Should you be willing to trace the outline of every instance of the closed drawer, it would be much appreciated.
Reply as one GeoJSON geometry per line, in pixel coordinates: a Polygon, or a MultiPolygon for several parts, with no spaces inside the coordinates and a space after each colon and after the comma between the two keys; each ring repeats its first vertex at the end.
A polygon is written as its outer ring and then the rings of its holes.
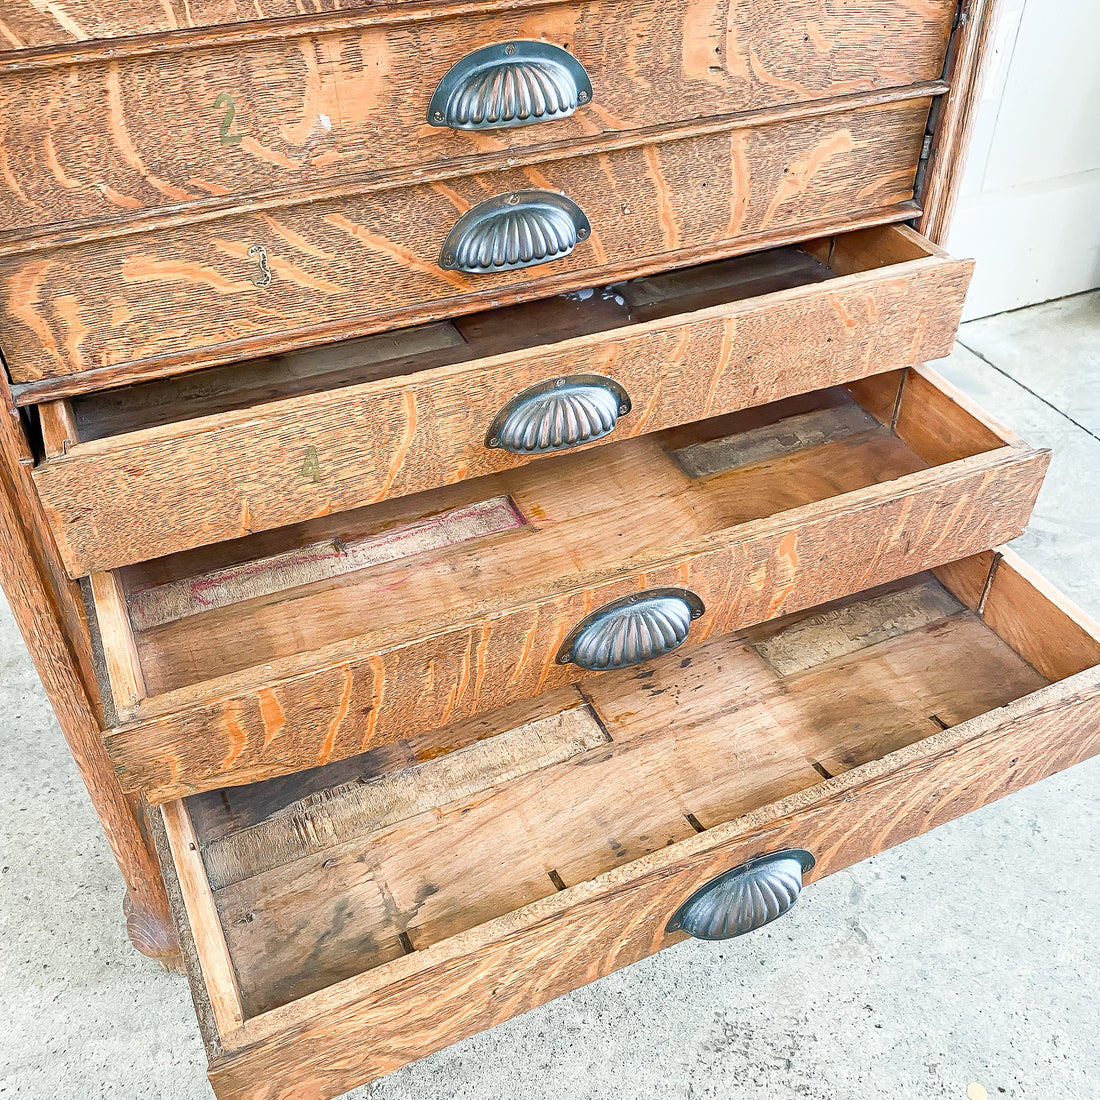
{"type": "Polygon", "coordinates": [[[502,470],[575,445],[623,439],[946,355],[952,345],[972,264],[952,259],[906,227],[885,226],[548,300],[320,349],[89,395],[73,400],[74,439],[33,473],[68,569],[78,576],[361,506],[502,470]]]}
{"type": "Polygon", "coordinates": [[[743,634],[713,638],[684,661],[675,655],[540,699],[526,712],[505,712],[286,781],[224,791],[164,805],[162,847],[171,880],[178,876],[182,936],[211,1055],[210,1079],[220,1100],[261,1100],[288,1095],[331,1096],[640,959],[683,936],[678,927],[717,936],[762,922],[799,896],[799,865],[753,870],[771,884],[772,907],[738,906],[745,880],[726,873],[750,861],[798,848],[810,883],[1098,753],[1100,744],[1100,651],[1096,629],[1010,552],[981,554],[898,584],[743,634]],[[707,905],[682,908],[699,890],[708,890],[707,905]]]}
{"type": "Polygon", "coordinates": [[[184,220],[173,214],[128,227],[94,229],[0,246],[0,343],[21,402],[114,385],[395,327],[730,255],[838,230],[912,217],[911,195],[931,98],[919,89],[830,102],[815,113],[690,124],[655,139],[627,134],[602,153],[555,149],[534,165],[509,167],[505,156],[478,158],[476,176],[467,162],[453,167],[446,181],[372,185],[359,192],[339,191],[184,220]],[[519,269],[495,270],[495,243],[507,240],[507,253],[547,260],[519,269]],[[483,258],[491,270],[457,270],[461,262],[476,268],[483,258]],[[493,245],[483,257],[477,242],[493,245]]]}
{"type": "Polygon", "coordinates": [[[410,728],[431,729],[602,673],[596,670],[747,625],[981,550],[1021,532],[1049,459],[985,420],[931,374],[901,371],[578,454],[561,456],[460,485],[92,577],[121,725],[106,734],[106,747],[127,790],[143,790],[154,803],[202,790],[276,776],[350,756],[402,736],[410,728]]]}
{"type": "Polygon", "coordinates": [[[263,196],[494,152],[589,140],[594,136],[936,80],[941,76],[955,0],[936,0],[910,8],[885,0],[825,8],[815,0],[791,2],[782,14],[757,4],[606,0],[582,3],[418,5],[256,29],[82,48],[76,61],[57,53],[0,60],[0,140],[8,149],[42,153],[11,159],[0,181],[0,226],[25,235],[36,228],[73,222],[132,221],[141,211],[202,209],[247,195],[263,196]],[[49,104],[48,124],[26,104],[49,104]],[[435,101],[432,95],[445,76],[449,83],[435,101]],[[737,35],[727,33],[727,18],[736,19],[737,35]]]}

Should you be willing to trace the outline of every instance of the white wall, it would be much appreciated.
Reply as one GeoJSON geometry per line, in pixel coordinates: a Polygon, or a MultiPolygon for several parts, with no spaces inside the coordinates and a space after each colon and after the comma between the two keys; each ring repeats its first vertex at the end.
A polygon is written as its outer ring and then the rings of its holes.
{"type": "Polygon", "coordinates": [[[1100,0],[1002,0],[1002,11],[992,39],[993,48],[948,247],[955,255],[975,257],[977,264],[963,319],[980,317],[1100,286],[1100,0]]]}

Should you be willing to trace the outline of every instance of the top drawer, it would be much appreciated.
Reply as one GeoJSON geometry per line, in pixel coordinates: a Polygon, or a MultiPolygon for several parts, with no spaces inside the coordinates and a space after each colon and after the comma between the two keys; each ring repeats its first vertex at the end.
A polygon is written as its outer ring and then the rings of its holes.
{"type": "MultiPolygon", "coordinates": [[[[575,143],[596,135],[923,82],[941,76],[955,0],[933,0],[913,7],[886,0],[829,5],[809,0],[764,5],[746,0],[601,0],[595,3],[396,5],[357,14],[26,55],[0,62],[0,144],[9,151],[0,179],[0,230],[23,236],[50,224],[125,221],[157,208],[200,209],[239,196],[339,183],[354,177],[553,142],[575,143]],[[501,121],[524,121],[505,85],[529,90],[538,124],[462,130],[448,128],[449,112],[428,109],[438,82],[476,50],[502,46],[491,73],[481,64],[454,79],[475,99],[479,88],[499,99],[501,121]],[[535,86],[552,68],[561,78],[559,110],[549,112],[535,86]],[[574,87],[563,67],[580,63],[593,89],[574,87]],[[522,42],[541,42],[538,58],[522,42]]],[[[203,5],[137,3],[88,21],[65,19],[67,32],[83,37],[163,29],[164,9],[188,8],[195,25],[241,18],[240,4],[226,3],[220,18],[203,5]]],[[[55,39],[27,33],[17,2],[6,37],[27,44],[55,39]]],[[[286,14],[281,1],[263,4],[264,15],[286,14]]]]}

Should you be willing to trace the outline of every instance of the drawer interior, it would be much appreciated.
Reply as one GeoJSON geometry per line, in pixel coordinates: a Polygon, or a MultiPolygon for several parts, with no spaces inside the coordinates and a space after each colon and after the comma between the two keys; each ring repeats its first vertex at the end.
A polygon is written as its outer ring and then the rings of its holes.
{"type": "Polygon", "coordinates": [[[217,979],[220,952],[238,1019],[249,1020],[354,976],[439,947],[450,938],[483,925],[504,936],[510,914],[664,849],[671,863],[683,841],[886,758],[908,762],[943,750],[942,732],[1013,703],[1012,721],[1028,720],[1016,700],[1100,663],[1096,630],[1014,556],[989,552],[838,602],[709,641],[686,657],[676,654],[503,710],[291,777],[201,794],[164,807],[192,922],[207,913],[205,974],[217,979]]]}
{"type": "Polygon", "coordinates": [[[927,374],[898,371],[699,423],[552,459],[441,489],[125,568],[117,575],[146,696],[164,695],[253,668],[261,682],[301,656],[313,663],[343,645],[396,644],[513,606],[523,606],[599,579],[637,572],[714,543],[728,544],[740,525],[884,485],[892,496],[922,472],[1025,446],[963,405],[927,374]]]}
{"type": "Polygon", "coordinates": [[[400,379],[429,370],[683,314],[858,273],[943,254],[915,234],[894,226],[880,226],[613,284],[381,334],[122,387],[75,395],[71,400],[78,439],[85,442],[292,397],[376,381],[400,379]]]}

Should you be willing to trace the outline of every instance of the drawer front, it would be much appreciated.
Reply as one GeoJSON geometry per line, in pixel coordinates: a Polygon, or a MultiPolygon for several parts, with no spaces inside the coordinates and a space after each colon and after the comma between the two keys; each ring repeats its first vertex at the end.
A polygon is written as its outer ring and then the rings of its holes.
{"type": "MultiPolygon", "coordinates": [[[[67,566],[75,577],[239,536],[245,514],[251,531],[265,530],[504,470],[531,460],[492,435],[501,413],[514,408],[513,423],[534,421],[558,392],[580,393],[581,402],[612,394],[611,429],[595,443],[623,439],[946,355],[952,345],[972,265],[948,258],[906,228],[885,227],[819,244],[824,255],[850,251],[861,270],[833,279],[697,312],[533,347],[504,356],[477,355],[468,362],[403,378],[342,388],[74,445],[35,469],[35,480],[67,566]],[[586,392],[556,384],[588,373],[586,392]],[[873,268],[876,257],[893,255],[904,261],[873,268]]],[[[524,323],[506,312],[479,320],[479,329],[524,323]]]]}
{"type": "MultiPolygon", "coordinates": [[[[265,651],[263,666],[210,680],[210,669],[223,670],[230,653],[195,666],[188,632],[270,634],[283,628],[240,619],[231,605],[213,611],[218,619],[180,619],[180,633],[168,620],[180,611],[151,612],[149,632],[138,646],[160,690],[130,710],[131,720],[106,734],[106,747],[126,790],[141,790],[155,803],[226,785],[246,783],[328,763],[392,741],[410,728],[433,729],[594,675],[632,638],[650,641],[655,652],[740,628],[980,551],[1023,531],[1049,457],[1022,446],[1008,446],[716,533],[662,561],[622,561],[570,591],[533,597],[530,577],[497,581],[490,547],[477,548],[477,577],[455,588],[469,603],[468,584],[494,587],[470,610],[447,611],[452,623],[428,621],[381,647],[372,641],[343,641],[289,662],[265,651]],[[621,601],[666,589],[685,593],[686,614],[659,614],[623,617],[621,601]],[[601,626],[601,613],[614,609],[620,618],[601,626]],[[497,587],[511,583],[519,602],[497,587]],[[484,603],[491,595],[500,601],[495,610],[484,603]],[[591,626],[583,645],[576,631],[591,626]]],[[[437,579],[411,558],[409,566],[368,583],[384,586],[398,615],[424,584],[446,601],[452,564],[437,579]]],[[[326,602],[324,611],[291,601],[296,623],[322,615],[326,629],[341,629],[338,616],[351,614],[346,630],[355,630],[357,601],[338,588],[340,607],[326,602]]],[[[199,577],[203,607],[216,607],[214,586],[199,577]]],[[[639,522],[659,525],[689,522],[643,515],[639,522]]],[[[541,556],[536,542],[524,541],[525,557],[541,556]]],[[[539,579],[541,590],[565,587],[539,579]]]]}
{"type": "Polygon", "coordinates": [[[0,338],[15,383],[63,381],[35,388],[37,393],[90,389],[362,333],[551,293],[787,241],[848,225],[899,219],[911,194],[930,99],[924,97],[817,116],[735,128],[506,170],[372,193],[158,228],[37,250],[9,246],[0,257],[0,338]],[[592,229],[569,256],[523,270],[472,274],[441,268],[443,242],[462,214],[489,198],[534,190],[563,193],[585,213],[592,229]]]}
{"type": "MultiPolygon", "coordinates": [[[[1080,667],[1100,657],[1095,625],[1086,622],[1016,558],[984,556],[951,566],[966,589],[974,581],[1012,625],[1007,637],[1031,663],[1043,666],[1044,638],[1055,640],[1056,663],[1070,676],[970,718],[864,762],[853,761],[842,774],[734,817],[695,825],[703,830],[470,930],[235,1024],[216,1034],[209,1077],[220,1100],[273,1100],[288,1090],[328,1098],[652,954],[682,936],[669,931],[686,900],[733,868],[783,850],[806,849],[817,861],[807,875],[806,905],[812,905],[812,882],[934,828],[1100,752],[1100,667],[1080,667]],[[993,584],[982,585],[992,559],[993,584]]],[[[183,901],[193,922],[207,905],[217,925],[209,892],[184,889],[183,901]]],[[[210,956],[225,951],[225,941],[208,935],[197,937],[205,971],[216,975],[210,956]]],[[[888,718],[889,707],[871,697],[854,701],[867,709],[865,732],[888,718]]],[[[934,644],[965,645],[981,632],[972,618],[964,634],[934,644]]],[[[181,852],[177,807],[166,815],[174,851],[181,852]]],[[[1022,690],[1038,676],[1011,653],[999,660],[1018,663],[1022,690]]],[[[201,862],[192,854],[180,881],[201,876],[201,862]]],[[[197,1002],[206,1002],[208,991],[198,983],[197,1002]]],[[[185,922],[183,943],[192,942],[185,922]]]]}
{"type": "Polygon", "coordinates": [[[590,896],[563,911],[534,912],[522,930],[356,999],[320,1008],[316,1017],[213,1059],[208,1075],[219,1100],[275,1100],[292,1080],[313,1095],[330,1097],[504,1021],[650,955],[683,936],[666,936],[666,923],[693,892],[749,858],[791,847],[805,847],[818,861],[806,878],[809,884],[1100,753],[1100,686],[1093,672],[1077,697],[1066,698],[1059,690],[1046,713],[1041,706],[1023,722],[990,723],[959,745],[960,726],[948,732],[941,750],[929,743],[915,761],[889,760],[868,768],[866,778],[853,775],[809,806],[772,806],[762,821],[747,819],[707,832],[698,843],[678,845],[654,861],[649,875],[631,866],[598,889],[577,891],[590,896]],[[689,855],[676,850],[683,847],[701,849],[689,855]]]}
{"type": "Polygon", "coordinates": [[[326,32],[281,33],[257,40],[232,40],[111,51],[103,60],[21,66],[0,76],[0,141],[9,149],[43,153],[11,160],[0,184],[0,226],[20,231],[74,221],[132,220],[137,211],[205,205],[234,196],[329,184],[412,165],[440,165],[454,158],[554,142],[575,142],[609,131],[623,131],[937,79],[941,73],[955,3],[941,0],[910,9],[882,0],[822,11],[816,0],[798,0],[781,16],[756,4],[605,0],[493,11],[490,5],[448,17],[445,8],[395,10],[326,32]],[[512,73],[520,90],[534,80],[574,116],[475,131],[448,127],[447,107],[428,109],[437,85],[456,65],[454,97],[473,102],[483,84],[496,88],[481,59],[466,76],[461,64],[474,50],[500,44],[499,82],[512,73]],[[578,99],[567,69],[572,56],[585,69],[596,94],[578,99]],[[49,103],[49,125],[44,130],[39,112],[24,110],[26,103],[49,103]],[[543,42],[537,56],[515,42],[543,42]],[[551,48],[562,52],[557,60],[540,57],[551,48]],[[809,21],[813,35],[792,31],[809,21]]]}

